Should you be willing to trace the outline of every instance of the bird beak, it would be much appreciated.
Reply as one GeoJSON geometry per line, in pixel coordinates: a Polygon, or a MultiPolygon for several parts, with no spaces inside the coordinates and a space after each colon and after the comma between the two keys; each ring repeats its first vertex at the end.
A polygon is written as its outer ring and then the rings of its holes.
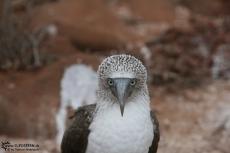
{"type": "Polygon", "coordinates": [[[132,80],[129,78],[113,78],[114,85],[113,86],[111,89],[113,94],[117,99],[119,103],[120,107],[121,115],[123,116],[125,105],[125,103],[127,99],[131,94],[130,81],[132,80]]]}

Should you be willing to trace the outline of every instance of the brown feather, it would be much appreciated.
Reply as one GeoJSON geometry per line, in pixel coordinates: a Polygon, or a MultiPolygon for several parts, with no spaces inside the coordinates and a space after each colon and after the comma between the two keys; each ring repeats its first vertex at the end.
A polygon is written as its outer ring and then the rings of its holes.
{"type": "Polygon", "coordinates": [[[147,153],[157,153],[158,145],[160,138],[160,136],[159,123],[155,114],[152,110],[150,113],[152,121],[155,126],[154,133],[154,138],[152,142],[152,144],[149,149],[149,152],[147,153]]]}
{"type": "Polygon", "coordinates": [[[85,153],[87,147],[88,141],[89,130],[89,126],[93,119],[93,114],[95,110],[96,104],[90,104],[92,105],[88,105],[78,108],[76,111],[72,122],[65,132],[62,140],[61,147],[61,152],[64,153],[85,153]]]}

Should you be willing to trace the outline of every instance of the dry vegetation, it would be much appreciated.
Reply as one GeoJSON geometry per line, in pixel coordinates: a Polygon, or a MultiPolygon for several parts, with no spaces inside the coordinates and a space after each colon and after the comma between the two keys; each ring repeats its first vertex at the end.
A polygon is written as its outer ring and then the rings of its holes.
{"type": "MultiPolygon", "coordinates": [[[[169,29],[153,40],[149,41],[147,44],[152,54],[150,68],[150,72],[153,78],[153,83],[156,84],[161,85],[165,84],[174,86],[176,84],[182,86],[196,86],[200,84],[206,80],[212,78],[213,73],[221,73],[219,72],[212,72],[215,71],[222,71],[224,72],[229,67],[227,58],[229,58],[228,54],[230,41],[229,39],[230,35],[230,18],[228,17],[216,20],[211,19],[197,16],[193,16],[188,20],[189,27],[186,27],[186,29],[179,27],[173,27],[169,29]],[[222,58],[221,61],[223,63],[216,63],[214,57],[215,53],[222,57],[221,53],[226,59],[222,58]],[[216,70],[213,70],[212,66],[216,68],[216,70]]],[[[215,76],[216,78],[221,77],[221,74],[219,76],[215,76]]],[[[223,78],[226,74],[223,74],[223,78]]]]}
{"type": "Polygon", "coordinates": [[[30,16],[30,11],[37,3],[41,3],[46,1],[38,1],[34,0],[30,1],[26,1],[14,0],[16,1],[3,0],[0,5],[1,9],[0,23],[0,70],[19,69],[33,69],[44,65],[45,61],[45,57],[40,55],[40,45],[47,33],[44,29],[39,30],[34,32],[30,31],[28,26],[30,22],[31,14],[30,16]],[[25,8],[25,11],[21,13],[14,10],[20,6],[25,8]]]}

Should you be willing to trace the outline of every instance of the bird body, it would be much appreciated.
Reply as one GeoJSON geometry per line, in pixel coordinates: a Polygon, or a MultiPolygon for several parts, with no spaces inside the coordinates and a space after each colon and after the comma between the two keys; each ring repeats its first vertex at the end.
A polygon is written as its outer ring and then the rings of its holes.
{"type": "Polygon", "coordinates": [[[150,101],[146,83],[147,75],[146,69],[139,60],[132,56],[126,55],[115,55],[105,59],[99,67],[98,71],[99,81],[97,93],[97,101],[95,105],[89,105],[79,108],[76,112],[73,122],[66,131],[63,138],[61,148],[63,153],[156,153],[159,139],[159,131],[158,122],[154,114],[150,108],[150,101]]]}

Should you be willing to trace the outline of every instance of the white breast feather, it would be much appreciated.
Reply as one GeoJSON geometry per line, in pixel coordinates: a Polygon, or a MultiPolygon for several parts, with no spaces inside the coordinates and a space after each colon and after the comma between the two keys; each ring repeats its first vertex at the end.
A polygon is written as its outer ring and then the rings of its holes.
{"type": "MultiPolygon", "coordinates": [[[[91,131],[88,140],[88,144],[86,153],[148,153],[150,147],[154,136],[153,133],[153,126],[150,115],[150,108],[148,103],[144,103],[139,101],[140,102],[130,102],[125,106],[124,115],[123,117],[121,116],[120,109],[118,104],[113,104],[112,106],[108,107],[102,111],[99,111],[90,126],[91,131]]],[[[144,100],[142,98],[138,100],[144,100]]]]}

